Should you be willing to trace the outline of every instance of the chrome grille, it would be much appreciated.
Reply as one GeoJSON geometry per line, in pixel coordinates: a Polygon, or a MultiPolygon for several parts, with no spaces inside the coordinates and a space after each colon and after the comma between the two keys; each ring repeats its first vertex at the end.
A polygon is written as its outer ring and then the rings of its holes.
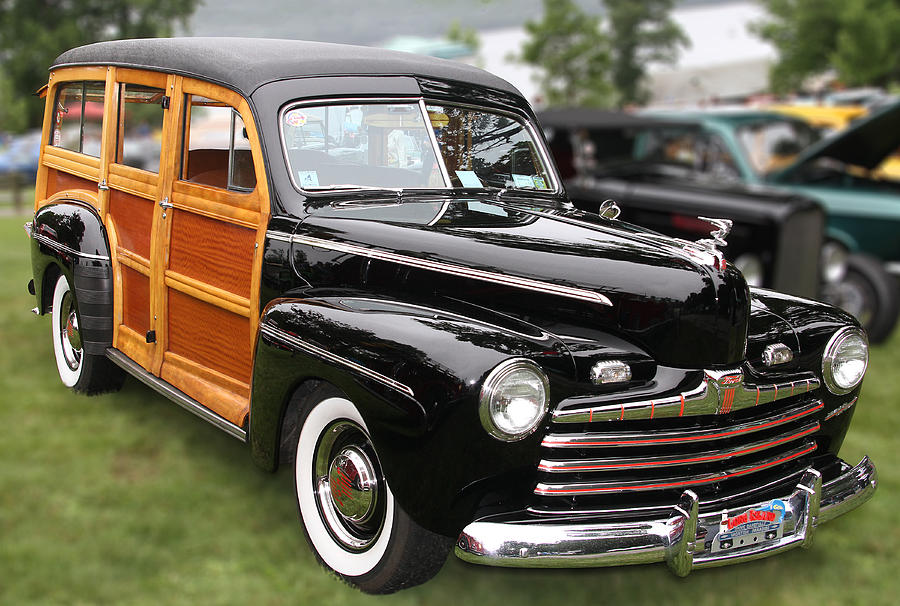
{"type": "MultiPolygon", "coordinates": [[[[546,510],[551,513],[575,513],[602,508],[613,501],[619,507],[652,507],[689,488],[698,493],[702,501],[719,501],[727,494],[743,494],[748,484],[761,487],[779,483],[777,478],[789,478],[807,465],[818,449],[816,439],[824,404],[810,393],[806,377],[787,383],[795,388],[778,389],[787,396],[769,399],[766,403],[755,403],[756,388],[742,390],[754,394],[754,402],[739,408],[734,404],[745,401],[743,396],[732,399],[732,414],[720,412],[722,397],[711,414],[651,419],[647,417],[630,420],[626,414],[623,419],[571,423],[571,418],[555,418],[551,432],[543,438],[538,482],[534,490],[537,500],[532,510],[546,510]]],[[[577,409],[579,415],[590,414],[589,409],[577,409]]]]}

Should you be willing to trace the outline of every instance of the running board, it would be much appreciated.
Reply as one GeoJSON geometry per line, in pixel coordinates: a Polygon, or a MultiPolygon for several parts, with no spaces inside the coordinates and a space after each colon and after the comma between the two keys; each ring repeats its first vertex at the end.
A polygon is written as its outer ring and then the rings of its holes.
{"type": "Polygon", "coordinates": [[[183,408],[243,442],[247,442],[247,431],[209,410],[200,403],[167,382],[149,373],[143,368],[117,349],[111,347],[106,349],[106,356],[114,363],[143,383],[183,408]]]}

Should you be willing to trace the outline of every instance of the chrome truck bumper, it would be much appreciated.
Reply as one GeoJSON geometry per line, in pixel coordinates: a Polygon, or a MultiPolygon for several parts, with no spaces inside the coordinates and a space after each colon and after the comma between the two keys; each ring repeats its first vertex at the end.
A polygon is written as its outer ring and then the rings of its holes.
{"type": "Polygon", "coordinates": [[[767,557],[799,546],[809,547],[816,527],[857,507],[869,499],[877,489],[877,471],[867,456],[860,463],[823,486],[820,472],[811,468],[806,471],[792,493],[780,499],[734,509],[698,514],[699,504],[696,494],[689,490],[684,492],[668,517],[634,522],[562,524],[537,523],[532,520],[507,522],[476,521],[468,525],[459,536],[455,550],[457,557],[468,562],[495,566],[546,568],[591,567],[666,562],[675,574],[685,577],[692,569],[725,565],[767,557]],[[765,517],[777,501],[776,511],[783,507],[784,514],[776,531],[770,523],[765,531],[734,536],[729,531],[738,525],[765,517]]]}

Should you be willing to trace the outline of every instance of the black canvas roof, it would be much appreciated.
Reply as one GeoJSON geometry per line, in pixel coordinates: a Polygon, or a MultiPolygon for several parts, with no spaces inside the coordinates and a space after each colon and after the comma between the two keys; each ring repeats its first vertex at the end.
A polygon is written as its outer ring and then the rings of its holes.
{"type": "Polygon", "coordinates": [[[51,69],[71,65],[114,65],[173,72],[219,83],[249,96],[260,86],[268,82],[306,76],[329,75],[333,76],[358,75],[399,75],[460,81],[498,89],[520,95],[519,91],[506,81],[483,70],[461,63],[408,53],[368,47],[302,41],[249,38],[159,38],[124,40],[95,43],[66,51],[55,60],[51,69]]]}

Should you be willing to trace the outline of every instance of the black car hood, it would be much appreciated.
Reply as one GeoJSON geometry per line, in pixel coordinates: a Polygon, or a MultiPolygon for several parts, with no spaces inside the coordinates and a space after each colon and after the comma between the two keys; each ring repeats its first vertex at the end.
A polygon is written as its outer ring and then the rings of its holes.
{"type": "MultiPolygon", "coordinates": [[[[740,272],[730,266],[724,270],[706,265],[675,241],[631,225],[572,210],[532,206],[525,200],[497,202],[490,199],[428,198],[409,201],[404,197],[402,203],[374,202],[321,207],[303,221],[295,237],[295,258],[298,242],[306,265],[332,266],[361,256],[382,264],[406,266],[404,290],[417,287],[515,315],[557,331],[605,331],[622,334],[668,365],[731,364],[743,358],[750,305],[748,291],[740,272]],[[439,266],[472,270],[474,278],[463,272],[434,271],[439,266]],[[600,295],[595,301],[577,292],[600,295]],[[531,286],[516,285],[516,278],[527,282],[531,286]],[[339,249],[341,254],[326,251],[331,246],[339,249]]],[[[369,287],[356,281],[360,271],[354,267],[312,278],[314,285],[369,287]]]]}
{"type": "Polygon", "coordinates": [[[803,151],[791,165],[770,175],[769,180],[773,182],[789,182],[807,166],[819,158],[830,158],[852,166],[858,166],[871,170],[880,165],[885,158],[900,147],[900,100],[860,119],[847,129],[831,137],[827,137],[803,151]]]}

